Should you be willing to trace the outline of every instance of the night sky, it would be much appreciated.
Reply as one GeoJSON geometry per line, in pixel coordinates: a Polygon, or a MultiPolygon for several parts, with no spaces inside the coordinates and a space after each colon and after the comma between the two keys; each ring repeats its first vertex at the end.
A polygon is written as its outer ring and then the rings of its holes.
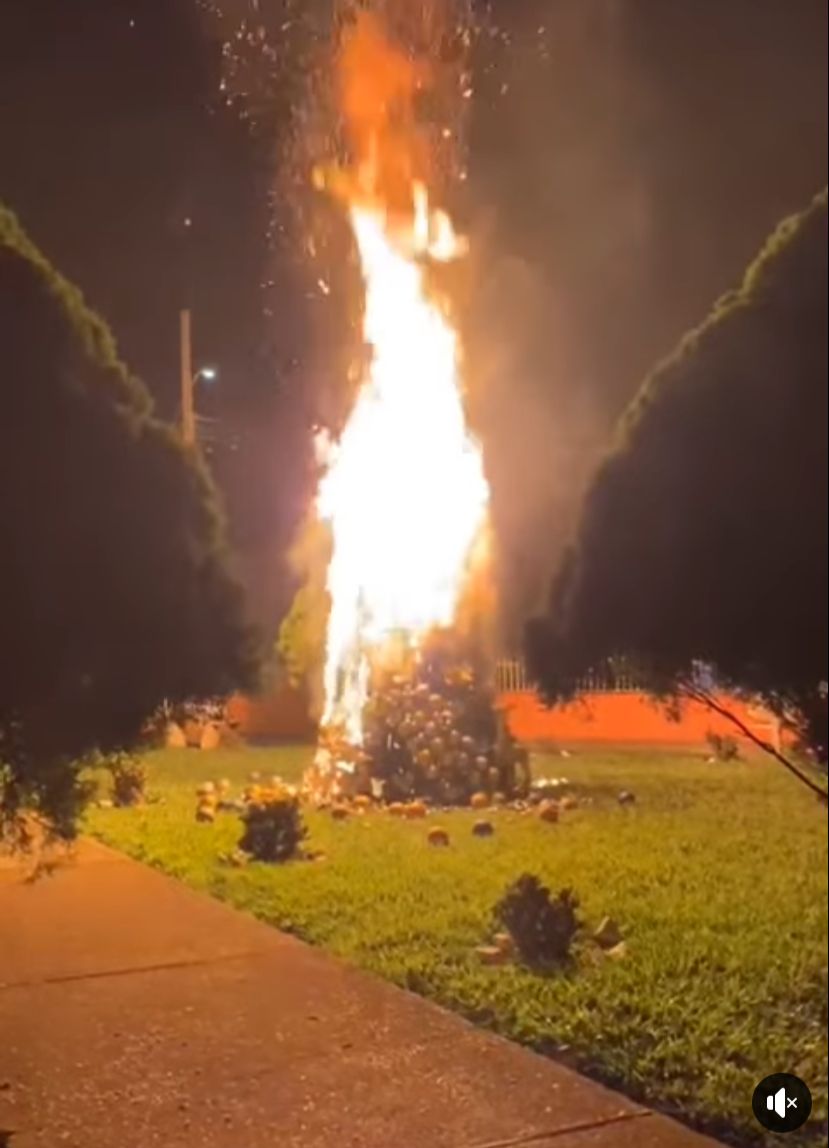
{"type": "MultiPolygon", "coordinates": [[[[803,206],[826,181],[826,7],[822,0],[676,0],[494,0],[489,6],[458,1],[451,7],[457,41],[466,43],[469,96],[453,121],[463,179],[447,181],[446,195],[471,238],[474,274],[460,297],[458,319],[466,344],[472,413],[484,441],[503,552],[503,597],[508,630],[538,601],[590,468],[616,417],[646,371],[738,276],[779,218],[803,206]]],[[[76,282],[113,328],[124,357],[172,418],[177,396],[177,311],[185,303],[193,308],[196,359],[218,364],[222,381],[199,401],[243,439],[244,449],[215,462],[258,611],[272,625],[289,589],[279,559],[309,491],[307,428],[338,389],[354,323],[353,286],[341,223],[308,192],[306,159],[337,135],[324,100],[333,0],[5,0],[0,25],[0,193],[55,265],[76,282]],[[314,234],[334,237],[309,250],[314,234]]]]}

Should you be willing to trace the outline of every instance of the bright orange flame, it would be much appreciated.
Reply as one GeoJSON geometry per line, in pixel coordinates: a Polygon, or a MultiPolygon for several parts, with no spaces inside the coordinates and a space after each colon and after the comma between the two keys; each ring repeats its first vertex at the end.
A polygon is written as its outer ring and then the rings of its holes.
{"type": "Polygon", "coordinates": [[[363,8],[343,36],[338,59],[339,100],[347,137],[360,181],[373,192],[379,191],[385,203],[396,208],[410,209],[413,182],[429,179],[428,146],[416,122],[414,108],[416,93],[427,84],[428,76],[427,64],[403,53],[389,41],[377,15],[363,8]]]}
{"type": "MultiPolygon", "coordinates": [[[[318,516],[331,527],[332,549],[327,581],[330,603],[325,660],[323,727],[340,728],[351,745],[362,745],[362,716],[369,689],[371,666],[401,634],[407,647],[416,649],[431,630],[454,622],[486,520],[489,494],[480,449],[465,425],[457,337],[446,315],[428,293],[424,281],[426,259],[449,260],[463,252],[446,214],[430,211],[425,186],[410,180],[408,211],[402,215],[395,181],[407,167],[405,151],[373,117],[375,107],[365,90],[371,76],[388,95],[411,95],[417,72],[406,59],[395,73],[395,56],[370,21],[362,41],[358,30],[345,51],[345,79],[353,81],[346,107],[351,109],[354,137],[364,148],[358,182],[339,181],[339,193],[346,198],[365,283],[364,335],[374,354],[339,442],[320,442],[325,471],[316,500],[318,516]],[[383,67],[369,72],[371,52],[382,55],[383,67]]],[[[332,764],[321,750],[318,765],[332,764]]]]}

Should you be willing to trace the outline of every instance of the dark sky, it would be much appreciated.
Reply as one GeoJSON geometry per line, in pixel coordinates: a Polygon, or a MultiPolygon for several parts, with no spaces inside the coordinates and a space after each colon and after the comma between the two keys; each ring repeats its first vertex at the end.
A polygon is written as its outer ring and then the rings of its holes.
{"type": "Polygon", "coordinates": [[[195,5],[177,0],[83,0],[73,5],[54,0],[8,0],[3,9],[0,127],[3,157],[0,191],[54,262],[79,285],[112,324],[128,361],[144,378],[166,410],[176,398],[177,310],[185,302],[199,308],[200,355],[235,359],[257,336],[258,279],[256,268],[264,209],[258,203],[256,155],[237,119],[219,102],[220,48],[204,39],[195,5]]]}
{"type": "Polygon", "coordinates": [[[278,558],[302,498],[304,443],[292,424],[297,403],[282,403],[279,388],[303,344],[301,302],[289,288],[281,299],[277,319],[268,318],[266,282],[273,275],[265,239],[272,215],[272,142],[254,138],[249,125],[222,97],[222,43],[206,34],[203,15],[192,0],[52,0],[6,0],[0,30],[0,194],[55,265],[75,283],[112,326],[125,360],[150,388],[163,415],[175,417],[179,394],[178,312],[183,305],[193,308],[194,363],[216,363],[221,374],[215,387],[201,385],[197,403],[203,414],[218,415],[231,432],[245,431],[245,451],[224,454],[215,464],[228,498],[233,535],[245,561],[258,613],[266,618],[282,605],[285,579],[278,558]]]}
{"type": "MultiPolygon", "coordinates": [[[[473,286],[464,293],[462,315],[474,411],[493,478],[496,516],[504,554],[503,596],[511,623],[539,601],[587,474],[615,418],[651,364],[732,284],[780,217],[802,206],[826,181],[826,4],[816,0],[491,0],[494,29],[476,39],[467,180],[456,205],[473,238],[473,286]]],[[[0,21],[0,193],[56,265],[75,281],[112,325],[125,357],[171,415],[177,398],[177,311],[185,300],[194,308],[196,359],[219,362],[222,386],[200,400],[250,432],[244,457],[222,471],[237,540],[246,555],[262,613],[277,609],[280,550],[307,493],[303,425],[335,352],[347,301],[340,295],[321,302],[283,193],[291,148],[313,118],[301,100],[315,45],[323,35],[334,0],[216,0],[5,0],[0,21]],[[245,18],[249,20],[241,46],[267,80],[250,100],[225,103],[228,58],[220,42],[245,18]]]]}

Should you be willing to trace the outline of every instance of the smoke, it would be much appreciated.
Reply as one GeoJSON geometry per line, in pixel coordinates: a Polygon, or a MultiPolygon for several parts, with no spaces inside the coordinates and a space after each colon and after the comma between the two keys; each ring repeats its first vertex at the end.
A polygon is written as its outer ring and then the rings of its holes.
{"type": "MultiPolygon", "coordinates": [[[[463,332],[471,417],[484,448],[485,464],[491,492],[500,645],[516,648],[525,614],[543,604],[548,580],[566,540],[581,493],[606,432],[607,422],[596,409],[591,395],[568,358],[563,319],[565,305],[538,269],[525,261],[494,253],[492,265],[465,315],[463,332]]],[[[487,251],[473,240],[471,247],[478,263],[487,251]]]]}
{"type": "Polygon", "coordinates": [[[597,384],[594,348],[608,338],[618,320],[602,302],[612,293],[611,284],[623,278],[625,291],[637,291],[637,273],[650,240],[648,194],[635,163],[621,153],[617,136],[622,49],[619,0],[607,0],[589,5],[524,3],[511,7],[502,28],[494,5],[495,33],[479,41],[476,54],[476,91],[470,134],[469,178],[465,204],[471,234],[472,286],[462,311],[472,416],[482,439],[492,492],[497,555],[501,644],[518,647],[525,618],[544,604],[550,576],[570,533],[585,484],[608,438],[614,412],[597,384]]]}
{"type": "Polygon", "coordinates": [[[518,643],[525,618],[544,605],[550,580],[574,523],[585,486],[611,438],[616,420],[647,372],[740,276],[777,219],[802,206],[826,180],[826,5],[810,0],[793,8],[765,0],[700,0],[689,6],[640,0],[493,0],[491,34],[476,40],[469,163],[464,205],[474,267],[473,284],[462,311],[474,418],[484,443],[499,550],[499,592],[503,641],[518,643]]]}

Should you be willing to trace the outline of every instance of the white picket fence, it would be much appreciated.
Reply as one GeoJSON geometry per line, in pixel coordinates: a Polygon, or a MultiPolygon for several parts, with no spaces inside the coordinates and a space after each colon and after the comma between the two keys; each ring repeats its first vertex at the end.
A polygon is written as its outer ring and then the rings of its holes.
{"type": "MultiPolygon", "coordinates": [[[[576,684],[576,693],[623,693],[647,690],[647,683],[624,658],[610,659],[607,664],[595,670],[588,671],[576,684]]],[[[535,684],[527,669],[523,659],[515,657],[500,658],[496,664],[495,679],[497,691],[508,693],[530,693],[535,691],[535,684]]],[[[695,663],[694,672],[699,685],[707,690],[716,691],[716,682],[711,669],[702,663],[695,663]]]]}
{"type": "Polygon", "coordinates": [[[526,693],[533,692],[534,686],[527,673],[526,667],[522,659],[499,659],[496,664],[495,675],[496,689],[502,693],[526,693]]]}
{"type": "MultiPolygon", "coordinates": [[[[589,671],[577,684],[577,692],[608,693],[630,692],[643,688],[642,684],[633,673],[617,667],[613,673],[609,669],[602,671],[589,671]]],[[[535,685],[522,658],[500,658],[496,664],[495,678],[497,691],[507,693],[530,693],[535,691],[535,685]]]]}

